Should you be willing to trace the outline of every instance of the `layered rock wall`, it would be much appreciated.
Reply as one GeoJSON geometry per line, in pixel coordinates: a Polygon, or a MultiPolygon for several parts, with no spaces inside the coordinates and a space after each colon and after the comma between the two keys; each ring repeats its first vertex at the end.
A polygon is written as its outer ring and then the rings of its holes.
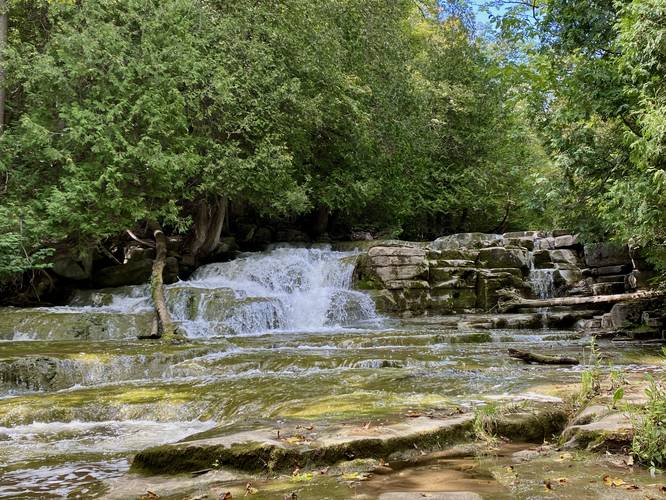
{"type": "Polygon", "coordinates": [[[489,311],[497,306],[499,289],[514,289],[525,296],[541,298],[564,295],[587,295],[621,293],[638,285],[631,278],[636,271],[627,246],[608,243],[582,245],[577,236],[561,231],[549,232],[525,231],[500,234],[466,233],[444,236],[430,243],[398,242],[377,242],[360,258],[355,275],[357,287],[371,291],[380,309],[386,312],[422,314],[428,312],[443,314],[489,311]]]}

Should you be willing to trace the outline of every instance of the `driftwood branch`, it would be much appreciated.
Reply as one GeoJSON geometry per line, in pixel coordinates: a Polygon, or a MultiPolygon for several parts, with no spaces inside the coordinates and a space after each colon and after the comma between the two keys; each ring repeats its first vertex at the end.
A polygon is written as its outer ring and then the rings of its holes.
{"type": "Polygon", "coordinates": [[[500,312],[505,312],[522,307],[533,308],[595,304],[626,302],[664,297],[666,295],[664,291],[658,290],[642,291],[622,294],[589,296],[585,297],[565,297],[545,299],[529,299],[521,297],[517,291],[512,289],[497,291],[500,298],[498,306],[500,312]]]}
{"type": "Polygon", "coordinates": [[[513,349],[511,348],[507,350],[510,357],[520,359],[527,363],[532,363],[553,365],[576,365],[580,363],[576,358],[561,356],[555,356],[539,354],[528,351],[513,349]]]}
{"type": "Polygon", "coordinates": [[[152,241],[145,239],[140,238],[131,231],[131,230],[127,229],[126,232],[131,238],[144,246],[151,248],[156,248],[156,244],[152,241]]]}

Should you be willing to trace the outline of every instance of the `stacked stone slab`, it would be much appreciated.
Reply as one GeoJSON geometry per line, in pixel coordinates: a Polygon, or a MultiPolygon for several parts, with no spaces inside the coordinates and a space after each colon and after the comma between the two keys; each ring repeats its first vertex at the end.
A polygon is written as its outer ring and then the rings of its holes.
{"type": "Polygon", "coordinates": [[[498,304],[498,290],[512,288],[527,296],[534,296],[530,280],[540,271],[551,278],[554,290],[559,294],[582,295],[624,292],[628,274],[632,268],[627,247],[607,243],[583,246],[576,236],[563,231],[541,232],[535,230],[502,234],[464,233],[444,236],[428,244],[396,241],[375,243],[359,260],[355,275],[357,287],[372,291],[380,308],[386,312],[422,314],[430,312],[440,314],[490,311],[498,304]]]}
{"type": "MultiPolygon", "coordinates": [[[[388,312],[420,314],[430,312],[442,314],[485,311],[493,308],[497,303],[499,289],[514,288],[529,294],[529,286],[526,280],[529,272],[530,254],[527,246],[504,245],[504,235],[488,235],[480,233],[465,233],[440,238],[428,245],[404,242],[384,246],[380,243],[369,249],[366,255],[362,256],[357,267],[356,282],[359,288],[372,290],[380,309],[388,312]]],[[[515,239],[525,238],[531,242],[532,238],[522,234],[515,239]]]]}
{"type": "Polygon", "coordinates": [[[594,295],[605,295],[625,292],[628,288],[632,288],[628,278],[634,269],[627,245],[623,245],[605,242],[601,243],[588,244],[584,245],[584,257],[585,267],[583,274],[589,287],[594,295]]]}

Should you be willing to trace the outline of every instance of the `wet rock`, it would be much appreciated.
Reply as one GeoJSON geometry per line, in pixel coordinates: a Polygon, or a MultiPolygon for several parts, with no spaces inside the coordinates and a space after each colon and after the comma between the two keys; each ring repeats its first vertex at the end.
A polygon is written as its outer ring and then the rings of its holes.
{"type": "Polygon", "coordinates": [[[120,265],[111,266],[101,269],[93,274],[93,281],[95,285],[102,288],[109,287],[117,287],[129,285],[136,285],[143,284],[148,282],[151,274],[153,261],[150,259],[133,260],[133,261],[120,265]]]}
{"type": "Polygon", "coordinates": [[[433,288],[476,288],[478,272],[476,269],[453,267],[435,267],[430,269],[429,276],[433,288]]]}
{"type": "Polygon", "coordinates": [[[0,361],[0,386],[5,386],[11,388],[23,388],[33,390],[50,390],[53,386],[53,382],[57,375],[57,360],[53,358],[45,356],[25,356],[27,357],[9,361],[0,361]]]}
{"type": "Polygon", "coordinates": [[[153,316],[152,312],[125,314],[92,311],[83,313],[79,312],[56,311],[44,308],[20,309],[6,308],[0,310],[0,339],[9,340],[60,340],[83,339],[99,340],[127,338],[148,333],[152,324],[153,316]]]}
{"type": "Polygon", "coordinates": [[[429,308],[442,313],[453,313],[470,312],[475,310],[477,306],[477,295],[475,289],[465,288],[461,289],[441,288],[433,288],[430,293],[429,308]]]}
{"type": "Polygon", "coordinates": [[[566,428],[561,436],[565,442],[564,447],[569,449],[576,448],[583,448],[596,451],[603,450],[618,450],[630,445],[633,438],[633,426],[629,417],[622,413],[611,413],[589,423],[584,425],[573,425],[566,428]]]}
{"type": "MultiPolygon", "coordinates": [[[[584,246],[585,264],[589,267],[604,267],[631,264],[631,260],[629,253],[628,246],[611,243],[602,243],[588,244],[584,246]]],[[[618,274],[616,273],[608,273],[611,274],[618,274]]]]}
{"type": "Polygon", "coordinates": [[[528,254],[526,250],[514,248],[494,247],[480,249],[477,262],[483,267],[492,269],[503,268],[513,268],[527,270],[529,263],[528,254]]]}
{"type": "Polygon", "coordinates": [[[463,491],[459,492],[445,491],[439,492],[430,490],[426,492],[408,492],[404,491],[396,492],[387,492],[380,495],[378,500],[422,500],[426,498],[429,500],[482,500],[482,496],[476,493],[463,491]]]}
{"type": "Polygon", "coordinates": [[[273,429],[264,429],[184,442],[147,449],[136,454],[131,467],[132,471],[146,473],[178,473],[210,468],[215,461],[219,466],[230,466],[237,470],[258,471],[291,471],[295,462],[302,468],[325,465],[355,458],[389,457],[393,453],[417,448],[422,450],[437,449],[445,445],[460,442],[472,428],[473,418],[470,414],[458,417],[443,419],[418,417],[405,422],[356,430],[332,429],[318,433],[313,441],[292,443],[287,440],[278,439],[273,429]]]}
{"type": "Polygon", "coordinates": [[[551,254],[549,250],[537,250],[533,252],[532,256],[534,267],[538,269],[551,268],[553,267],[552,259],[551,258],[551,254]]]}
{"type": "Polygon", "coordinates": [[[626,292],[625,288],[624,283],[596,283],[591,285],[593,295],[605,295],[620,294],[626,292]]]}
{"type": "Polygon", "coordinates": [[[616,329],[627,328],[638,325],[641,319],[642,311],[646,308],[647,304],[639,302],[637,303],[622,303],[614,304],[609,314],[609,318],[610,328],[616,329]]]}
{"type": "Polygon", "coordinates": [[[542,442],[560,434],[565,427],[568,417],[565,407],[561,404],[550,403],[536,405],[531,408],[504,413],[500,410],[497,416],[492,417],[487,428],[490,432],[517,442],[542,442]]]}
{"type": "Polygon", "coordinates": [[[480,270],[477,285],[477,307],[487,310],[497,304],[498,297],[497,293],[499,289],[512,288],[520,289],[525,286],[520,269],[493,269],[491,270],[480,270]]]}
{"type": "Polygon", "coordinates": [[[581,270],[574,265],[568,264],[556,264],[556,269],[552,276],[556,287],[564,285],[570,286],[580,282],[583,278],[581,270]]]}
{"type": "Polygon", "coordinates": [[[452,235],[440,237],[431,243],[430,247],[435,250],[464,249],[477,249],[500,245],[503,238],[502,235],[495,234],[473,233],[461,233],[452,235]]]}

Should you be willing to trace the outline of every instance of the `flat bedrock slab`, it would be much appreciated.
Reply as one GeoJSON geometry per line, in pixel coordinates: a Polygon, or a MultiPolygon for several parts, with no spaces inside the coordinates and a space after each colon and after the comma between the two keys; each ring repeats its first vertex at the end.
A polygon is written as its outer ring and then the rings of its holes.
{"type": "Polygon", "coordinates": [[[177,473],[210,468],[214,463],[240,470],[259,471],[267,469],[275,471],[293,469],[296,463],[301,468],[332,463],[353,458],[386,457],[397,451],[416,448],[433,449],[443,445],[461,441],[472,430],[473,415],[463,415],[459,417],[444,419],[435,419],[420,417],[396,424],[367,428],[343,428],[324,431],[308,440],[292,442],[288,439],[277,439],[276,431],[268,428],[205,439],[184,442],[147,449],[137,454],[132,464],[132,471],[152,473],[177,473]]]}
{"type": "MultiPolygon", "coordinates": [[[[170,474],[208,469],[214,467],[229,467],[233,469],[254,472],[267,471],[289,471],[297,467],[303,469],[333,464],[345,460],[364,458],[391,458],[392,454],[417,450],[438,450],[457,443],[474,441],[473,428],[475,417],[471,413],[454,417],[440,418],[419,417],[412,418],[393,424],[371,427],[347,425],[304,434],[295,439],[286,432],[279,439],[275,428],[266,428],[226,435],[193,440],[146,449],[136,455],[130,471],[151,474],[170,474]]],[[[562,431],[567,415],[561,405],[549,403],[529,410],[508,413],[494,418],[491,428],[501,436],[520,442],[540,442],[562,431]]],[[[207,436],[216,434],[214,430],[206,432],[207,436]]]]}
{"type": "Polygon", "coordinates": [[[406,492],[390,492],[384,493],[379,496],[379,500],[422,500],[426,499],[431,500],[482,500],[483,497],[476,493],[472,492],[440,492],[434,491],[410,492],[406,492]]]}

